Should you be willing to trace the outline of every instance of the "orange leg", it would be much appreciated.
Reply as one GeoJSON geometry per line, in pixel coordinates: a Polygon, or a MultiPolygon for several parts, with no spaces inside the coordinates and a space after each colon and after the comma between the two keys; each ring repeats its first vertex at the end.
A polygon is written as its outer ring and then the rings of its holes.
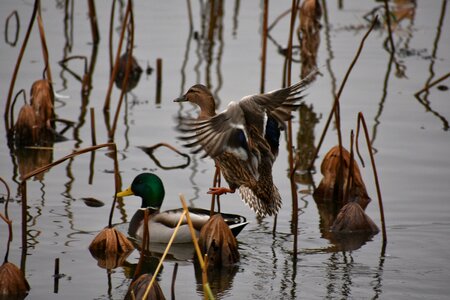
{"type": "Polygon", "coordinates": [[[224,187],[213,187],[209,189],[208,194],[220,195],[228,193],[234,193],[235,191],[235,189],[232,189],[224,187]]]}

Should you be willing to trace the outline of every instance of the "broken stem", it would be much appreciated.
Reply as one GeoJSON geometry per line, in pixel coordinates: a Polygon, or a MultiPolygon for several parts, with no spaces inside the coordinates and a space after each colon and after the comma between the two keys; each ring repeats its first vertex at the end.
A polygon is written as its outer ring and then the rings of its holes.
{"type": "MultiPolygon", "coordinates": [[[[370,141],[368,132],[365,120],[363,115],[362,112],[359,112],[358,117],[358,131],[359,129],[359,123],[361,123],[363,127],[367,145],[370,158],[374,175],[377,193],[380,212],[381,223],[382,227],[383,243],[383,245],[386,245],[387,241],[385,222],[383,204],[382,199],[379,182],[375,162],[374,160],[372,147],[370,141]]],[[[358,143],[358,140],[356,140],[356,143],[358,143]]]]}
{"type": "Polygon", "coordinates": [[[11,129],[9,126],[9,114],[11,101],[15,83],[20,65],[27,45],[28,41],[36,16],[40,2],[39,0],[36,0],[34,4],[33,10],[29,25],[21,48],[19,54],[12,76],[6,102],[4,117],[5,121],[5,126],[8,133],[11,129]]]}

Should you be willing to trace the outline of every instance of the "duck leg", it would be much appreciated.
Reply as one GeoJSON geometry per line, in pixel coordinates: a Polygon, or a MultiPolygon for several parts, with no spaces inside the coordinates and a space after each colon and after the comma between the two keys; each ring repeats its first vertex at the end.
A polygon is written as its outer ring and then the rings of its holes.
{"type": "Polygon", "coordinates": [[[235,191],[235,189],[232,189],[224,187],[211,187],[207,193],[209,194],[220,195],[228,193],[234,193],[235,191]]]}
{"type": "Polygon", "coordinates": [[[207,193],[210,194],[219,196],[223,194],[229,193],[233,193],[235,192],[235,188],[231,189],[232,188],[220,187],[216,187],[216,185],[220,185],[220,165],[219,161],[215,160],[215,167],[214,184],[213,182],[214,187],[211,187],[207,193]]]}

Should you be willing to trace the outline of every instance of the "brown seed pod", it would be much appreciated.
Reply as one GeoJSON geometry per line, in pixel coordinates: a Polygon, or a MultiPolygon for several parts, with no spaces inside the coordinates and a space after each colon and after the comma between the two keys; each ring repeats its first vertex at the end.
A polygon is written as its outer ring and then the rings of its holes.
{"type": "MultiPolygon", "coordinates": [[[[136,87],[139,81],[142,71],[143,71],[134,57],[131,57],[131,68],[129,76],[127,81],[126,92],[130,91],[136,87]]],[[[125,78],[126,69],[128,58],[128,52],[126,52],[120,57],[119,64],[119,68],[115,78],[115,83],[117,88],[122,89],[123,82],[125,78]]]]}
{"type": "Polygon", "coordinates": [[[332,227],[331,226],[331,231],[336,232],[360,232],[377,233],[380,231],[376,225],[360,206],[357,202],[350,202],[343,207],[340,211],[332,227]]]}
{"type": "MultiPolygon", "coordinates": [[[[125,297],[125,300],[138,299],[143,299],[146,290],[148,285],[152,279],[152,274],[142,274],[139,278],[132,282],[128,291],[125,297]],[[132,290],[134,294],[134,299],[131,295],[132,290]]],[[[152,286],[145,300],[164,300],[166,299],[157,281],[155,281],[152,286]]]]}
{"type": "Polygon", "coordinates": [[[0,297],[4,296],[8,299],[21,299],[22,295],[23,299],[30,289],[29,285],[21,270],[15,265],[6,261],[0,268],[0,297]]]}
{"type": "MultiPolygon", "coordinates": [[[[324,176],[314,194],[314,199],[317,201],[336,201],[335,197],[338,186],[338,179],[343,180],[343,190],[346,191],[348,182],[348,175],[350,167],[350,153],[344,148],[342,148],[343,158],[343,167],[342,178],[338,178],[340,155],[339,146],[334,146],[325,156],[321,165],[321,172],[324,176]]],[[[368,195],[358,166],[356,161],[353,159],[353,179],[349,190],[348,201],[356,201],[364,210],[371,200],[368,195]]]]}
{"type": "Polygon", "coordinates": [[[31,105],[25,104],[20,110],[17,121],[14,127],[15,135],[15,140],[17,144],[22,145],[34,145],[38,140],[38,135],[39,131],[37,125],[36,115],[34,110],[31,105]]]}
{"type": "Polygon", "coordinates": [[[134,248],[133,244],[130,242],[124,234],[114,228],[105,228],[98,234],[90,244],[89,249],[92,255],[98,260],[100,266],[111,267],[111,268],[119,266],[134,248]],[[123,254],[125,257],[123,258],[123,254]]]}
{"type": "Polygon", "coordinates": [[[231,266],[239,261],[239,254],[237,245],[237,241],[233,234],[221,215],[222,214],[216,214],[209,219],[209,221],[201,228],[199,239],[199,245],[203,253],[208,255],[207,264],[208,264],[208,268],[225,266],[231,266]]]}
{"type": "Polygon", "coordinates": [[[50,126],[50,122],[54,119],[54,96],[52,86],[48,80],[38,80],[33,83],[30,94],[31,94],[31,105],[35,111],[39,127],[44,128],[50,126]]]}

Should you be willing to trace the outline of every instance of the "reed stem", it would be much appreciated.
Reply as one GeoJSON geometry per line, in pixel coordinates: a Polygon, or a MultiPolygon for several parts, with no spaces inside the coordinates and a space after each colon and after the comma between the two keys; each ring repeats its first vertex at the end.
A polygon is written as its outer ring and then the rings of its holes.
{"type": "Polygon", "coordinates": [[[45,33],[42,19],[41,14],[39,9],[37,17],[38,25],[38,26],[40,34],[41,43],[45,67],[47,78],[50,84],[53,85],[51,70],[51,68],[49,62],[48,48],[46,42],[45,33]]]}
{"type": "MultiPolygon", "coordinates": [[[[118,119],[124,96],[127,92],[128,80],[131,72],[134,42],[134,20],[133,16],[132,5],[127,5],[127,9],[130,9],[129,15],[130,23],[130,27],[129,38],[127,46],[127,61],[125,69],[125,73],[120,95],[111,130],[109,133],[109,138],[111,142],[114,141],[115,131],[116,131],[118,119]]],[[[127,23],[124,23],[125,28],[126,27],[127,23]]],[[[116,64],[115,68],[118,66],[116,64]]],[[[130,4],[131,0],[129,0],[130,4]]]]}
{"type": "Polygon", "coordinates": [[[365,42],[370,33],[373,29],[377,22],[378,18],[377,19],[376,15],[370,27],[363,37],[360,43],[358,50],[345,75],[338,92],[334,100],[333,106],[330,112],[325,126],[323,131],[318,145],[313,156],[310,164],[308,170],[312,170],[316,159],[321,147],[328,129],[331,122],[332,117],[338,103],[343,90],[351,72],[359,57],[362,51],[365,42]]]}
{"type": "MultiPolygon", "coordinates": [[[[293,256],[296,260],[297,255],[298,233],[298,202],[297,187],[295,182],[292,176],[289,177],[290,181],[292,201],[292,226],[294,239],[293,252],[294,250],[293,256]]],[[[292,0],[290,27],[288,44],[287,59],[287,70],[286,74],[287,78],[287,86],[291,86],[292,53],[293,36],[295,21],[296,14],[300,0],[292,0]]],[[[292,124],[291,120],[288,120],[288,150],[289,170],[289,174],[294,173],[293,142],[292,124]]]]}
{"type": "Polygon", "coordinates": [[[178,222],[171,237],[163,254],[161,257],[159,262],[157,268],[156,268],[151,280],[147,287],[143,297],[142,299],[147,299],[149,293],[153,284],[156,279],[156,277],[160,270],[162,266],[162,264],[169,250],[178,231],[180,226],[182,223],[186,215],[186,211],[184,210],[180,217],[178,222]]]}
{"type": "Polygon", "coordinates": [[[9,114],[12,96],[16,79],[17,79],[18,72],[28,41],[29,37],[31,33],[34,22],[36,18],[37,12],[40,5],[40,0],[35,0],[32,14],[24,40],[21,48],[19,54],[17,61],[15,65],[10,84],[7,99],[6,101],[4,117],[5,121],[5,127],[8,133],[11,129],[9,126],[9,114]]]}
{"type": "Polygon", "coordinates": [[[269,0],[264,0],[263,24],[262,33],[262,48],[261,69],[261,74],[260,89],[260,93],[264,93],[265,87],[266,65],[267,42],[267,38],[268,30],[267,31],[268,24],[268,16],[269,4],[269,0]]]}
{"type": "Polygon", "coordinates": [[[415,93],[415,97],[418,98],[423,92],[428,91],[428,89],[432,87],[450,77],[450,73],[447,73],[441,77],[431,82],[426,84],[422,89],[415,93]]]}
{"type": "Polygon", "coordinates": [[[98,44],[100,40],[99,31],[98,27],[96,10],[95,3],[93,0],[88,0],[89,20],[90,20],[91,30],[92,34],[93,44],[98,44]]]}
{"type": "Polygon", "coordinates": [[[210,288],[209,285],[207,277],[207,266],[204,259],[203,259],[202,255],[197,239],[194,227],[191,220],[187,205],[185,200],[184,195],[180,194],[179,196],[184,210],[191,234],[192,239],[197,256],[202,270],[202,278],[203,288],[206,300],[207,299],[214,299],[214,297],[210,288]]]}
{"type": "Polygon", "coordinates": [[[95,111],[94,107],[91,107],[90,110],[91,128],[91,136],[92,144],[93,146],[97,145],[96,136],[95,118],[95,111]]]}
{"type": "Polygon", "coordinates": [[[119,68],[119,63],[122,46],[125,32],[128,21],[130,15],[131,7],[131,0],[129,0],[127,4],[127,6],[126,11],[121,30],[121,33],[117,50],[113,69],[111,75],[108,87],[104,105],[103,109],[105,112],[110,110],[110,101],[113,84],[115,78],[119,68]]]}
{"type": "Polygon", "coordinates": [[[156,61],[156,103],[158,106],[161,102],[161,97],[162,79],[162,59],[160,58],[159,57],[156,61]]]}
{"type": "Polygon", "coordinates": [[[171,291],[171,299],[174,300],[175,300],[175,284],[177,275],[178,267],[178,263],[175,263],[173,272],[172,276],[171,291]]]}
{"type": "MultiPolygon", "coordinates": [[[[371,161],[376,187],[378,199],[382,229],[383,245],[384,248],[387,243],[387,238],[385,222],[383,203],[381,193],[376,166],[373,155],[373,150],[371,145],[369,136],[365,120],[363,115],[362,112],[359,112],[358,116],[357,133],[359,130],[359,124],[361,123],[363,127],[367,145],[369,154],[371,161]]],[[[358,143],[358,140],[355,142],[358,143]]]]}

